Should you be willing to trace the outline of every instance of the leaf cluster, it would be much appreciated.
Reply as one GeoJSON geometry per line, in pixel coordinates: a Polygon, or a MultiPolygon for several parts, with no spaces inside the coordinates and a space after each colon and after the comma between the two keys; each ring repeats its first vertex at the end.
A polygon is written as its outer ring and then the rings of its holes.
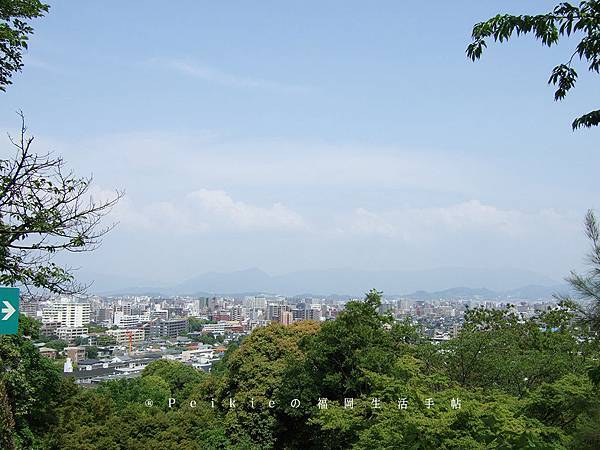
{"type": "MultiPolygon", "coordinates": [[[[514,35],[518,36],[531,34],[545,46],[551,47],[557,44],[561,37],[569,37],[576,34],[581,37],[569,59],[565,62],[557,65],[553,69],[548,82],[556,87],[554,95],[555,100],[562,100],[575,85],[579,74],[572,65],[575,56],[587,63],[588,71],[600,73],[600,1],[596,0],[582,1],[577,6],[567,2],[560,2],[550,13],[535,15],[516,15],[500,14],[486,21],[478,23],[473,27],[472,36],[472,41],[468,46],[466,52],[468,57],[474,61],[481,58],[489,38],[501,43],[507,41],[514,35]]],[[[583,127],[590,127],[600,125],[600,110],[595,110],[576,118],[572,124],[573,130],[583,127]]]]}
{"type": "Polygon", "coordinates": [[[33,34],[33,29],[29,22],[32,19],[40,17],[49,11],[49,5],[45,4],[38,0],[2,0],[0,3],[0,91],[5,91],[7,86],[12,84],[11,78],[14,73],[19,71],[23,68],[22,55],[28,48],[29,37],[33,34]]]}

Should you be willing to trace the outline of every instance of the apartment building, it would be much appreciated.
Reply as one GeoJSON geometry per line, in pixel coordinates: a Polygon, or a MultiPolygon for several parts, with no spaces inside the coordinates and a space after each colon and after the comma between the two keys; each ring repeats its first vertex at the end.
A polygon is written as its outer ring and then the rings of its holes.
{"type": "Polygon", "coordinates": [[[42,312],[42,323],[59,322],[64,327],[82,327],[90,323],[90,303],[77,303],[63,300],[63,301],[52,304],[46,307],[42,312]]]}
{"type": "Polygon", "coordinates": [[[56,329],[55,333],[59,340],[63,340],[70,343],[74,341],[78,337],[84,337],[88,336],[88,327],[68,327],[62,326],[56,329]]]}
{"type": "Polygon", "coordinates": [[[150,335],[154,337],[165,337],[174,338],[180,336],[188,331],[188,319],[172,319],[168,320],[162,319],[157,319],[149,324],[147,328],[150,335]]]}
{"type": "Polygon", "coordinates": [[[117,345],[129,345],[130,334],[132,343],[133,344],[137,344],[143,342],[145,338],[145,331],[142,329],[117,329],[113,330],[107,330],[106,334],[115,338],[117,345]]]}

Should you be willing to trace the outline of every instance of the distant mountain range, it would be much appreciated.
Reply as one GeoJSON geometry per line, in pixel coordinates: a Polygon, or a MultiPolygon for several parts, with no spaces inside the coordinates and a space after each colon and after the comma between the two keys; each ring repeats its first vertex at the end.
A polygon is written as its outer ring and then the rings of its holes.
{"type": "Polygon", "coordinates": [[[129,294],[134,295],[194,295],[272,293],[292,296],[304,293],[323,296],[337,295],[351,297],[361,296],[372,288],[384,291],[385,295],[403,295],[421,299],[440,298],[456,298],[469,297],[538,299],[551,297],[553,293],[567,291],[566,287],[549,278],[531,271],[512,269],[441,268],[425,270],[403,271],[369,271],[350,269],[339,269],[299,271],[281,275],[270,275],[259,269],[252,269],[222,273],[212,272],[203,274],[172,286],[146,286],[136,283],[128,283],[127,279],[121,277],[112,279],[108,276],[95,276],[82,277],[84,281],[96,281],[90,290],[94,293],[109,295],[129,294]]]}
{"type": "Polygon", "coordinates": [[[495,291],[484,288],[474,288],[458,287],[436,292],[418,291],[404,296],[416,300],[453,299],[470,299],[474,298],[491,299],[495,299],[507,301],[514,300],[530,300],[547,299],[551,298],[556,294],[564,294],[569,292],[569,287],[566,285],[542,286],[538,285],[530,285],[519,288],[503,291],[495,291]]]}

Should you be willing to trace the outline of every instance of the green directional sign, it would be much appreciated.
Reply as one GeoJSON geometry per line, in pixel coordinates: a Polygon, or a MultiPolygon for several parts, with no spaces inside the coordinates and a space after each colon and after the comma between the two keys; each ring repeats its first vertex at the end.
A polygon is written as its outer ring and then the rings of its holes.
{"type": "Polygon", "coordinates": [[[0,335],[7,334],[15,334],[18,332],[19,310],[19,288],[14,288],[0,287],[0,335]]]}

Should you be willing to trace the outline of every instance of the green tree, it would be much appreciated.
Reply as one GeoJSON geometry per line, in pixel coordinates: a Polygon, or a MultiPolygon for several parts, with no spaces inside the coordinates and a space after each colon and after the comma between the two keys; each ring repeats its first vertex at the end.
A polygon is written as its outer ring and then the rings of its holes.
{"type": "Polygon", "coordinates": [[[214,335],[210,333],[206,333],[208,334],[197,335],[193,335],[193,339],[194,341],[209,345],[212,345],[218,342],[214,335]]]}
{"type": "Polygon", "coordinates": [[[64,350],[64,348],[68,346],[68,342],[67,342],[63,340],[60,340],[56,339],[58,340],[53,340],[49,341],[44,345],[47,347],[52,348],[60,352],[64,350]]]}
{"type": "MultiPolygon", "coordinates": [[[[562,100],[575,85],[578,75],[573,63],[575,56],[586,63],[590,72],[600,73],[600,1],[596,0],[580,1],[577,6],[567,2],[561,2],[548,13],[536,15],[516,15],[500,14],[484,22],[478,23],[474,26],[472,33],[472,40],[467,49],[467,56],[473,60],[479,59],[487,45],[487,39],[492,38],[496,41],[503,42],[507,41],[514,35],[521,35],[532,34],[546,46],[551,47],[558,44],[560,38],[568,37],[576,35],[581,37],[572,54],[565,58],[564,62],[554,67],[548,82],[556,87],[554,95],[555,100],[562,100]]],[[[576,118],[571,125],[573,129],[596,126],[600,123],[600,110],[595,110],[576,118]]]]}
{"type": "Polygon", "coordinates": [[[284,381],[278,390],[280,401],[285,407],[279,419],[281,428],[278,441],[295,448],[323,448],[324,442],[331,442],[331,448],[348,448],[355,439],[358,432],[365,424],[365,414],[349,415],[340,413],[333,416],[333,423],[320,421],[314,415],[319,398],[325,398],[333,405],[347,398],[363,398],[373,391],[376,383],[383,379],[388,381],[395,368],[396,358],[404,352],[403,339],[410,340],[413,328],[406,335],[401,328],[406,324],[395,327],[391,325],[391,317],[378,314],[382,293],[374,289],[366,294],[364,301],[349,301],[335,320],[323,323],[315,333],[306,336],[298,343],[303,356],[290,359],[284,371],[284,381]],[[301,401],[300,408],[292,408],[289,403],[294,397],[301,401]]]}
{"type": "Polygon", "coordinates": [[[74,449],[102,450],[106,449],[141,450],[194,450],[235,448],[230,445],[221,420],[207,403],[199,402],[196,408],[179,408],[167,409],[156,406],[148,407],[138,402],[139,398],[154,399],[152,389],[169,389],[164,385],[149,389],[141,387],[148,382],[159,385],[165,381],[151,376],[140,379],[123,381],[106,387],[102,385],[96,390],[80,389],[76,396],[67,400],[57,411],[58,420],[56,426],[46,436],[44,448],[55,450],[74,449]]]}
{"type": "Polygon", "coordinates": [[[584,375],[568,374],[551,383],[543,383],[529,394],[524,405],[528,416],[532,417],[549,426],[558,427],[568,433],[572,433],[577,425],[577,419],[598,403],[589,378],[584,375]]]}
{"type": "Polygon", "coordinates": [[[116,338],[113,336],[104,333],[101,334],[97,336],[97,341],[96,341],[98,346],[107,346],[116,345],[116,338]]]}
{"type": "Polygon", "coordinates": [[[195,317],[189,317],[188,321],[189,327],[189,331],[192,332],[201,331],[202,328],[204,324],[208,323],[208,321],[206,320],[199,319],[195,317]]]}
{"type": "Polygon", "coordinates": [[[227,347],[222,358],[213,364],[211,368],[211,374],[221,375],[226,373],[228,364],[230,359],[235,352],[239,348],[240,342],[231,342],[227,347]]]}
{"type": "Polygon", "coordinates": [[[22,334],[11,336],[0,336],[0,421],[3,425],[0,429],[0,448],[13,449],[26,449],[33,448],[38,439],[55,421],[54,409],[64,400],[67,393],[73,393],[71,388],[65,389],[59,372],[51,360],[42,356],[29,338],[25,338],[22,334]]]}
{"type": "MultiPolygon", "coordinates": [[[[31,295],[43,291],[54,293],[73,293],[83,289],[75,281],[70,269],[57,265],[52,258],[61,251],[78,252],[92,250],[98,246],[101,238],[110,228],[101,228],[101,220],[120,197],[121,193],[106,201],[95,202],[88,196],[92,178],[77,178],[67,169],[61,158],[49,153],[35,153],[32,148],[33,138],[27,134],[23,114],[20,112],[21,128],[17,139],[10,138],[14,153],[7,152],[0,160],[0,284],[22,287],[31,295]]],[[[30,339],[39,337],[39,324],[22,316],[18,335],[0,337],[0,449],[28,449],[38,447],[39,437],[56,422],[56,408],[76,392],[71,381],[63,381],[55,364],[41,355],[30,339]]],[[[22,52],[27,49],[29,37],[34,31],[28,21],[46,14],[49,6],[36,0],[0,0],[0,90],[5,91],[14,73],[22,69],[22,52]]],[[[64,343],[55,342],[48,345],[64,349],[64,343]]]]}
{"type": "Polygon", "coordinates": [[[79,252],[94,250],[110,228],[101,227],[101,220],[123,194],[119,193],[112,199],[95,202],[88,196],[92,178],[78,178],[66,169],[62,159],[51,154],[37,154],[32,151],[33,137],[27,135],[23,116],[21,113],[21,128],[19,138],[10,140],[17,151],[12,159],[0,159],[0,284],[14,286],[22,286],[30,292],[31,288],[47,290],[54,293],[71,293],[81,291],[82,287],[77,285],[70,270],[56,264],[52,259],[60,251],[79,252]]]}
{"type": "Polygon", "coordinates": [[[192,390],[194,389],[205,380],[205,374],[197,369],[180,362],[161,359],[149,364],[142,372],[142,377],[158,377],[165,381],[169,387],[171,394],[179,403],[188,398],[192,390]]]}
{"type": "Polygon", "coordinates": [[[86,356],[89,359],[96,359],[98,356],[98,348],[95,346],[89,346],[85,348],[86,356]]]}
{"type": "MultiPolygon", "coordinates": [[[[581,417],[576,431],[573,438],[573,448],[584,450],[594,450],[600,448],[600,405],[597,403],[589,409],[587,414],[581,417]]],[[[598,393],[595,394],[597,397],[598,393]]]]}
{"type": "MultiPolygon", "coordinates": [[[[22,287],[31,294],[44,290],[55,293],[69,293],[82,290],[77,286],[69,269],[60,267],[52,261],[59,251],[84,251],[94,249],[108,229],[99,227],[100,221],[120,197],[99,203],[87,200],[91,179],[79,179],[65,169],[62,159],[49,154],[37,154],[32,151],[33,138],[27,135],[22,114],[20,138],[10,140],[17,151],[13,159],[0,159],[0,284],[22,287]]],[[[3,392],[0,401],[6,427],[2,430],[4,445],[8,448],[30,447],[34,440],[33,430],[42,430],[54,421],[52,411],[61,397],[57,392],[60,379],[57,367],[46,358],[42,358],[37,350],[22,333],[39,334],[39,325],[24,318],[19,335],[0,338],[0,380],[3,392]]],[[[62,350],[67,343],[60,341],[50,341],[47,346],[62,350]]]]}
{"type": "Polygon", "coordinates": [[[216,399],[219,408],[225,416],[224,423],[233,443],[244,448],[272,448],[276,445],[283,449],[283,444],[278,441],[283,435],[293,433],[300,435],[305,431],[300,428],[292,429],[283,424],[287,416],[286,407],[291,399],[286,397],[288,390],[286,373],[293,361],[303,361],[304,354],[300,347],[300,343],[305,337],[313,335],[319,327],[315,322],[305,321],[286,326],[276,323],[254,330],[227,359],[225,374],[217,385],[216,399]],[[237,408],[229,408],[230,398],[236,400],[237,408]],[[273,408],[269,407],[269,401],[275,401],[273,408]]]}
{"type": "MultiPolygon", "coordinates": [[[[369,420],[370,424],[359,433],[358,440],[349,448],[356,449],[376,448],[389,449],[406,449],[425,450],[437,448],[459,450],[484,449],[522,449],[526,448],[565,449],[568,440],[559,428],[546,426],[527,416],[521,412],[521,402],[509,397],[484,397],[472,395],[467,398],[462,396],[463,406],[458,410],[451,410],[448,405],[452,392],[436,393],[439,403],[430,409],[423,408],[421,402],[412,401],[408,411],[400,411],[392,405],[385,407],[369,420]]],[[[323,420],[326,414],[322,414],[319,420],[323,420]]],[[[324,448],[342,448],[337,446],[324,448]]]]}
{"type": "Polygon", "coordinates": [[[580,311],[584,317],[584,323],[590,327],[593,332],[600,333],[600,227],[593,211],[589,210],[586,215],[585,220],[585,232],[591,244],[591,249],[587,257],[589,268],[588,273],[580,274],[573,271],[567,279],[580,301],[588,302],[589,306],[581,308],[580,311]]]}
{"type": "Polygon", "coordinates": [[[451,378],[465,387],[498,390],[520,397],[524,396],[532,389],[544,382],[551,382],[569,373],[585,373],[586,362],[576,334],[565,325],[575,315],[569,310],[557,310],[545,313],[533,318],[522,320],[510,305],[504,309],[491,310],[483,308],[477,308],[467,311],[463,328],[457,338],[450,341],[444,346],[445,365],[451,378]],[[564,325],[555,329],[550,327],[548,322],[553,325],[564,325]],[[563,318],[557,323],[559,317],[563,318]]]}
{"type": "Polygon", "coordinates": [[[129,380],[125,379],[106,382],[97,387],[97,393],[110,397],[118,408],[123,408],[130,404],[134,404],[142,405],[146,400],[150,400],[157,405],[167,405],[167,400],[171,393],[171,387],[168,382],[159,376],[153,375],[146,376],[129,380]]]}
{"type": "Polygon", "coordinates": [[[100,333],[104,332],[108,330],[108,328],[95,324],[88,324],[87,326],[89,333],[100,333]]]}
{"type": "Polygon", "coordinates": [[[307,343],[307,357],[309,361],[315,388],[320,395],[331,398],[338,398],[358,396],[368,389],[367,381],[363,374],[365,369],[380,373],[386,373],[391,367],[393,360],[389,357],[394,344],[388,329],[391,325],[391,317],[379,315],[378,310],[381,303],[381,292],[371,290],[362,302],[353,301],[346,304],[345,308],[334,321],[325,322],[312,341],[307,343]]]}
{"type": "Polygon", "coordinates": [[[83,346],[87,344],[88,340],[88,339],[81,336],[77,336],[74,341],[74,345],[77,346],[83,346]]]}
{"type": "Polygon", "coordinates": [[[19,71],[23,68],[22,57],[23,51],[27,50],[30,35],[33,34],[33,29],[28,21],[42,16],[49,11],[49,6],[37,0],[3,0],[0,4],[0,90],[5,91],[7,86],[11,84],[11,78],[14,73],[19,71]]]}
{"type": "Polygon", "coordinates": [[[40,332],[41,324],[38,320],[31,318],[24,314],[20,314],[19,321],[19,335],[27,336],[33,339],[40,339],[40,332]]]}

